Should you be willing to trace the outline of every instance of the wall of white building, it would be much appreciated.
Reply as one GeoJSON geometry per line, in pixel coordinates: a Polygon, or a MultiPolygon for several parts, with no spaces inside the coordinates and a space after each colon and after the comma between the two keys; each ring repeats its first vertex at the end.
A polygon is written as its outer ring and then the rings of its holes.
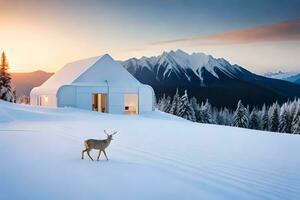
{"type": "Polygon", "coordinates": [[[92,93],[98,93],[107,94],[107,103],[108,101],[107,109],[109,113],[120,114],[124,114],[124,94],[138,94],[138,109],[140,113],[154,110],[153,109],[153,90],[150,86],[144,85],[139,86],[141,87],[122,87],[108,86],[110,87],[104,86],[85,86],[71,85],[62,86],[58,91],[57,96],[57,107],[75,107],[88,110],[92,110],[92,93]]]}
{"type": "Polygon", "coordinates": [[[52,94],[45,94],[37,95],[33,94],[31,95],[30,96],[30,104],[32,105],[36,105],[48,107],[56,107],[57,105],[57,100],[56,95],[52,94]]]}

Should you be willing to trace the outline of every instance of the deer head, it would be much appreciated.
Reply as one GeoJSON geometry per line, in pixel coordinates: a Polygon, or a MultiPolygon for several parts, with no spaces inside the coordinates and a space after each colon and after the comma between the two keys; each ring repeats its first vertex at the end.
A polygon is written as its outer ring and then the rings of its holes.
{"type": "Polygon", "coordinates": [[[107,135],[107,139],[112,140],[113,140],[112,136],[116,134],[118,132],[116,131],[110,134],[105,131],[107,130],[104,130],[104,133],[107,135]]]}

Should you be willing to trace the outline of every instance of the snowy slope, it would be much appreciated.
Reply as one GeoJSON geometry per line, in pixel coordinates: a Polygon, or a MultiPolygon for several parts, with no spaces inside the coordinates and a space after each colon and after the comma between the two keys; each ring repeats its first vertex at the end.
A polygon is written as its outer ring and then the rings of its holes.
{"type": "MultiPolygon", "coordinates": [[[[8,103],[0,102],[0,116],[3,120],[0,124],[0,199],[152,199],[282,199],[300,199],[300,166],[299,147],[300,137],[294,135],[270,133],[236,128],[193,123],[159,112],[153,112],[138,116],[130,116],[103,114],[67,108],[61,109],[51,109],[13,105],[8,103]],[[82,140],[89,138],[104,138],[103,129],[119,131],[107,151],[109,161],[102,160],[98,162],[92,162],[87,159],[81,161],[82,140]]],[[[98,154],[93,152],[94,157],[98,154]]]]}

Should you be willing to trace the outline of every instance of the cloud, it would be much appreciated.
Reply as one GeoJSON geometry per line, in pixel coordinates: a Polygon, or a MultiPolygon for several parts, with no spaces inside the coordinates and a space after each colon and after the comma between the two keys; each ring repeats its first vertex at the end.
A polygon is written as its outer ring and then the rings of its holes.
{"type": "Polygon", "coordinates": [[[252,28],[242,29],[220,33],[218,34],[212,34],[204,36],[199,36],[187,38],[183,38],[171,40],[159,41],[151,44],[154,45],[164,45],[182,43],[186,43],[191,46],[210,45],[220,45],[241,44],[245,44],[265,42],[290,41],[300,40],[300,19],[297,20],[281,22],[280,23],[270,24],[258,26],[252,28]]]}

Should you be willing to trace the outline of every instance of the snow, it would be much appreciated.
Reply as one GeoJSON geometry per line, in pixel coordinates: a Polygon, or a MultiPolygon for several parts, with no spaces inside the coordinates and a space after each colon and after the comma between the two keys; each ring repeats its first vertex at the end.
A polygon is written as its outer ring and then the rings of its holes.
{"type": "Polygon", "coordinates": [[[73,83],[101,83],[106,86],[105,80],[106,81],[107,81],[110,86],[113,85],[121,87],[129,86],[133,86],[135,87],[141,85],[141,83],[134,78],[120,63],[116,61],[107,54],[100,59],[91,67],[89,68],[83,73],[75,80],[74,79],[73,83]]]}
{"type": "Polygon", "coordinates": [[[61,69],[52,76],[45,82],[39,87],[32,89],[34,90],[38,90],[43,93],[46,94],[56,94],[56,91],[63,85],[65,85],[70,84],[84,72],[99,60],[99,59],[104,56],[96,56],[98,57],[94,57],[72,62],[67,64],[61,69]]]}
{"type": "MultiPolygon", "coordinates": [[[[156,111],[137,116],[116,115],[99,113],[70,108],[51,108],[17,105],[0,101],[0,149],[1,164],[0,169],[0,199],[176,199],[300,199],[300,166],[299,147],[300,137],[296,135],[280,134],[229,127],[200,124],[187,121],[177,117],[156,111]],[[104,138],[103,129],[110,131],[118,131],[107,151],[109,162],[101,156],[101,160],[92,162],[85,155],[85,160],[81,160],[81,151],[83,147],[83,140],[90,138],[104,138]]],[[[91,156],[96,157],[97,152],[93,152],[91,156]]]]}
{"type": "Polygon", "coordinates": [[[199,72],[202,70],[198,70],[204,68],[214,76],[217,78],[219,78],[215,71],[215,68],[218,68],[226,74],[230,76],[230,77],[234,77],[235,73],[238,69],[231,65],[229,62],[222,58],[217,59],[211,56],[212,55],[207,55],[203,53],[197,53],[189,54],[179,49],[178,50],[169,52],[169,53],[177,62],[181,66],[185,68],[186,69],[190,68],[196,73],[201,80],[202,76],[199,72]]]}
{"type": "Polygon", "coordinates": [[[139,60],[139,64],[140,62],[141,66],[146,67],[149,69],[151,69],[151,66],[154,66],[157,61],[157,57],[150,57],[148,58],[144,56],[139,60]]]}

